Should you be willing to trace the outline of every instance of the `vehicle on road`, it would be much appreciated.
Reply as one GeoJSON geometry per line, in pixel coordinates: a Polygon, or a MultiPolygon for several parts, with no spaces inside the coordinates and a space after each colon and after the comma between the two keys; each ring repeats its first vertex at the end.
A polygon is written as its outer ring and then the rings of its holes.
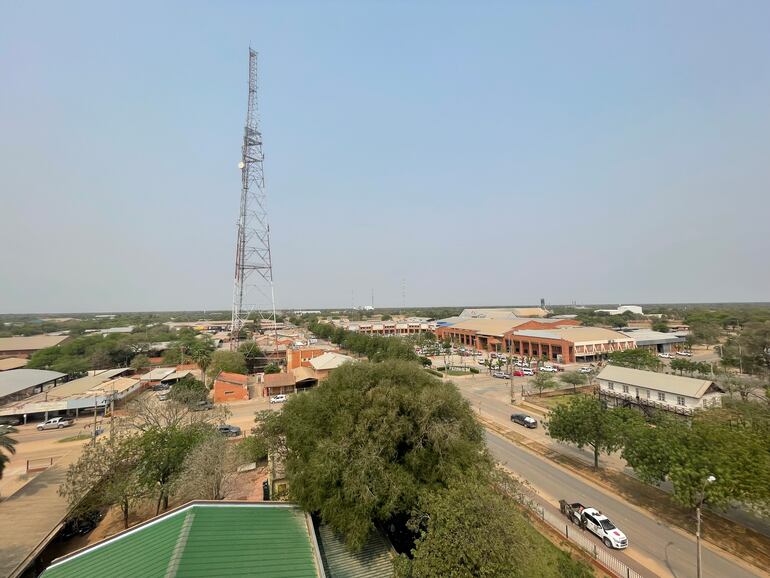
{"type": "Polygon", "coordinates": [[[224,424],[217,427],[217,431],[221,434],[225,435],[227,437],[240,437],[242,432],[241,428],[237,426],[226,424],[224,424]]]}
{"type": "Polygon", "coordinates": [[[512,414],[510,418],[512,422],[516,423],[530,429],[537,427],[537,420],[528,415],[519,413],[520,414],[512,414]]]}
{"type": "Polygon", "coordinates": [[[205,411],[210,410],[214,408],[214,406],[212,402],[208,400],[203,400],[191,405],[192,411],[205,411]]]}
{"type": "Polygon", "coordinates": [[[281,394],[273,396],[269,399],[271,404],[276,403],[282,403],[286,401],[287,401],[287,395],[281,394]]]}
{"type": "Polygon", "coordinates": [[[70,418],[66,417],[56,417],[48,420],[40,424],[35,428],[40,431],[51,429],[59,429],[72,426],[74,424],[74,420],[70,418]]]}
{"type": "Polygon", "coordinates": [[[486,363],[484,359],[479,359],[477,363],[480,365],[485,365],[485,363],[486,363]]]}
{"type": "Polygon", "coordinates": [[[524,373],[522,369],[517,369],[513,371],[513,376],[518,377],[523,377],[524,375],[524,373]]]}
{"type": "Polygon", "coordinates": [[[527,367],[523,367],[521,370],[522,374],[525,376],[534,376],[534,372],[531,368],[527,367]]]}
{"type": "Polygon", "coordinates": [[[600,538],[605,545],[610,548],[621,549],[627,548],[628,544],[628,540],[625,534],[621,531],[604,515],[598,510],[594,508],[585,506],[580,503],[569,503],[562,499],[559,502],[561,511],[568,519],[582,528],[587,529],[600,538]]]}
{"type": "Polygon", "coordinates": [[[666,359],[670,359],[671,357],[672,356],[668,353],[660,353],[657,355],[661,358],[666,359]]]}
{"type": "Polygon", "coordinates": [[[510,379],[510,374],[503,372],[499,371],[495,371],[492,375],[496,378],[505,379],[510,379]]]}
{"type": "Polygon", "coordinates": [[[687,351],[677,351],[676,354],[677,355],[685,357],[692,357],[692,353],[687,351]]]}
{"type": "Polygon", "coordinates": [[[544,372],[554,373],[558,372],[558,369],[554,367],[549,365],[546,365],[539,368],[539,371],[544,372]]]}
{"type": "Polygon", "coordinates": [[[583,374],[589,374],[593,371],[591,367],[587,366],[584,366],[580,368],[579,372],[583,374]]]}

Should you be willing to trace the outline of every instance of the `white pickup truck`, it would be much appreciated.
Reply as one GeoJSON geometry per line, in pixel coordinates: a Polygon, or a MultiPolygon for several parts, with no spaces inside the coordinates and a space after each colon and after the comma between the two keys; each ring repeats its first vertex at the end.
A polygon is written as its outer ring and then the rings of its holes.
{"type": "Polygon", "coordinates": [[[71,426],[74,424],[74,420],[70,418],[66,417],[56,417],[48,420],[35,427],[39,431],[50,429],[58,429],[71,426]]]}
{"type": "Polygon", "coordinates": [[[559,501],[561,512],[566,515],[568,519],[581,527],[589,530],[602,540],[605,545],[610,548],[623,549],[628,547],[628,540],[625,534],[621,531],[604,515],[598,510],[594,508],[584,506],[579,503],[569,503],[564,500],[559,501]]]}

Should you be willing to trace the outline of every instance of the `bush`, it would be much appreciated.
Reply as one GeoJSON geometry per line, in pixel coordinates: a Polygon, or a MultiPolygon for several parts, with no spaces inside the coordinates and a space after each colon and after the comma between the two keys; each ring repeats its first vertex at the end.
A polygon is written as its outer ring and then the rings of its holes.
{"type": "Polygon", "coordinates": [[[479,372],[479,370],[478,369],[474,367],[470,367],[469,370],[471,374],[478,374],[479,372]]]}

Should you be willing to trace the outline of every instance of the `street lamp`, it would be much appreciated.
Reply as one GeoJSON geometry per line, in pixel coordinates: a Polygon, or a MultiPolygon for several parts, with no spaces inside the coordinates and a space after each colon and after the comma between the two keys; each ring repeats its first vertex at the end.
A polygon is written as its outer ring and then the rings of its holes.
{"type": "Polygon", "coordinates": [[[697,578],[702,578],[701,569],[701,547],[700,543],[701,535],[701,509],[705,499],[705,490],[707,485],[716,481],[715,476],[710,475],[703,481],[703,487],[701,491],[700,498],[696,508],[696,548],[697,552],[696,573],[697,578]]]}

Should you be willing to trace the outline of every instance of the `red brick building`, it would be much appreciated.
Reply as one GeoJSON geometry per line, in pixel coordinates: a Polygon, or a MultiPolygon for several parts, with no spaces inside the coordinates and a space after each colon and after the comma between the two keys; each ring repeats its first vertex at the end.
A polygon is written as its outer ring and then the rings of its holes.
{"type": "Polygon", "coordinates": [[[214,383],[213,392],[213,397],[215,402],[220,402],[242,400],[249,400],[249,395],[246,375],[226,372],[220,372],[214,383]]]}

